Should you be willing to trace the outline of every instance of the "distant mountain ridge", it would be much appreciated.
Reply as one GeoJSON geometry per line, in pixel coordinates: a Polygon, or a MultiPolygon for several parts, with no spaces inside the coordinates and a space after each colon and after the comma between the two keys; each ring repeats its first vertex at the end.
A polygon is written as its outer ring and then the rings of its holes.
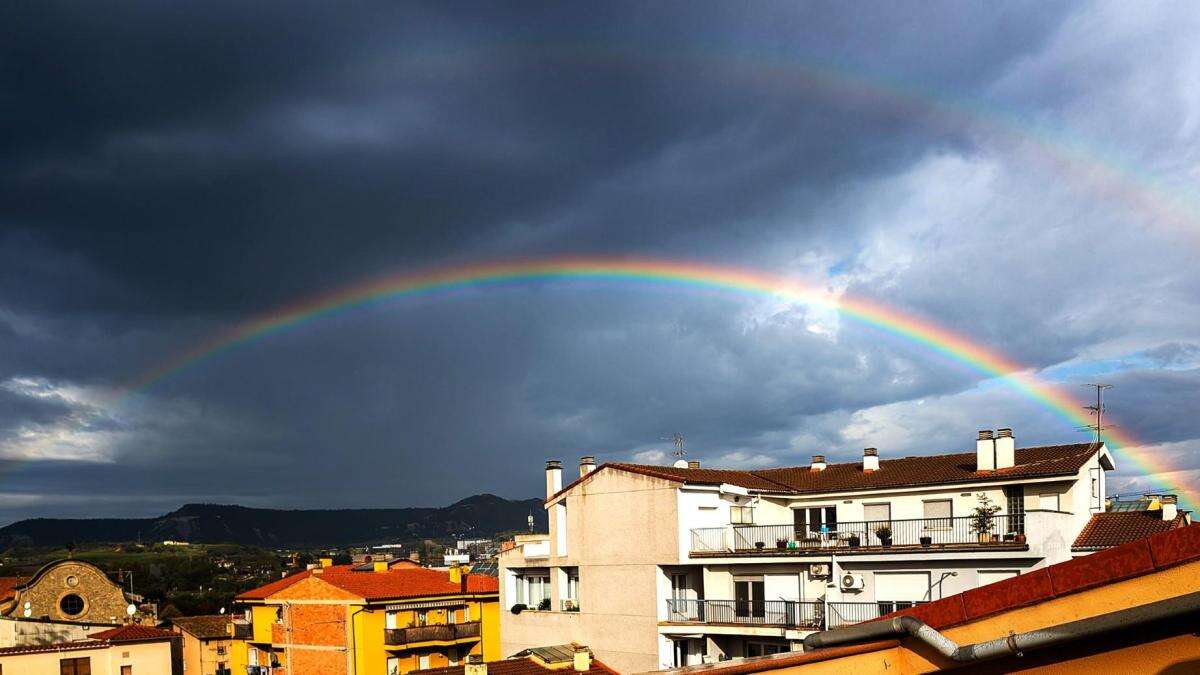
{"type": "Polygon", "coordinates": [[[0,545],[59,546],[69,544],[178,540],[196,543],[227,543],[273,547],[281,546],[298,547],[338,546],[454,536],[489,537],[501,532],[527,529],[527,519],[531,512],[539,529],[546,531],[546,516],[541,499],[509,500],[490,494],[479,494],[444,507],[426,507],[359,509],[284,510],[213,504],[188,504],[175,511],[156,518],[126,519],[27,519],[0,528],[0,545]]]}

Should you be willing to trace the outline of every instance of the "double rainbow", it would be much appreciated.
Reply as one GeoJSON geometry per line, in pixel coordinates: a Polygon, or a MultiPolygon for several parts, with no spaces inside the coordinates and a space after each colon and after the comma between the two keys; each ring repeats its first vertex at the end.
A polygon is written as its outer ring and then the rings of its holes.
{"type": "MultiPolygon", "coordinates": [[[[818,287],[759,271],[694,262],[653,259],[559,258],[554,259],[490,262],[385,276],[297,302],[239,324],[135,381],[129,390],[139,391],[237,347],[354,308],[405,298],[434,295],[462,290],[561,281],[616,282],[725,291],[784,300],[834,310],[845,317],[903,339],[1000,381],[1068,422],[1072,428],[1093,423],[1081,402],[1060,388],[1037,379],[1033,371],[957,333],[925,320],[861,297],[836,296],[818,287]]],[[[1189,484],[1170,480],[1174,469],[1141,447],[1142,443],[1112,428],[1103,435],[1108,447],[1149,475],[1157,475],[1188,504],[1200,504],[1189,484]]]]}

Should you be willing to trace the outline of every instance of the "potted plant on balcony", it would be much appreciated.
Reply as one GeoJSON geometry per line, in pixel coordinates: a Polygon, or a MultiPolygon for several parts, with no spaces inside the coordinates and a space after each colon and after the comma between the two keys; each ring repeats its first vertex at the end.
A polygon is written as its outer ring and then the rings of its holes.
{"type": "Polygon", "coordinates": [[[524,610],[528,609],[527,605],[522,603],[516,603],[509,609],[514,615],[518,615],[524,610]]]}
{"type": "Polygon", "coordinates": [[[538,609],[540,611],[549,611],[551,608],[551,602],[549,598],[544,598],[539,602],[538,609]]]}
{"type": "Polygon", "coordinates": [[[890,547],[892,542],[892,532],[889,526],[881,526],[875,530],[875,534],[883,547],[890,547]]]}
{"type": "Polygon", "coordinates": [[[986,494],[981,492],[976,495],[978,505],[974,508],[970,517],[970,529],[977,534],[980,543],[987,543],[993,540],[999,541],[998,535],[993,535],[994,521],[993,517],[1001,510],[1000,506],[994,503],[986,494]]]}
{"type": "Polygon", "coordinates": [[[761,541],[757,541],[756,543],[755,541],[755,548],[759,550],[761,550],[765,547],[765,543],[761,541]]]}
{"type": "Polygon", "coordinates": [[[776,541],[777,549],[783,550],[787,548],[788,542],[787,538],[778,538],[776,541]]]}
{"type": "Polygon", "coordinates": [[[857,533],[853,533],[848,538],[848,543],[851,548],[856,548],[860,547],[861,543],[861,539],[857,533]]]}
{"type": "Polygon", "coordinates": [[[932,537],[929,535],[921,535],[919,539],[921,546],[927,548],[931,546],[932,542],[932,537]]]}

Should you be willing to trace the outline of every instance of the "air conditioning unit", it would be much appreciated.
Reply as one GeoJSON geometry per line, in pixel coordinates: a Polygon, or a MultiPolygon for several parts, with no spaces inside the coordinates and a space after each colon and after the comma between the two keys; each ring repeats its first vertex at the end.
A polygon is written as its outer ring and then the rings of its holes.
{"type": "Polygon", "coordinates": [[[827,578],[831,575],[830,565],[826,563],[820,564],[813,564],[809,566],[809,576],[815,578],[827,578]]]}
{"type": "Polygon", "coordinates": [[[840,579],[840,588],[843,590],[862,590],[865,584],[863,576],[859,574],[847,573],[843,573],[840,579]]]}

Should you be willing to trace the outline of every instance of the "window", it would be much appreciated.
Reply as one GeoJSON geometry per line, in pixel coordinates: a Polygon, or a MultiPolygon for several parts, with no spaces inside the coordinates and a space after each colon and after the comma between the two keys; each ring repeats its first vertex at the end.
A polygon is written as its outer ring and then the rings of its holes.
{"type": "Polygon", "coordinates": [[[765,584],[761,577],[757,578],[735,578],[735,615],[740,618],[751,617],[765,617],[765,584]]]}
{"type": "Polygon", "coordinates": [[[396,657],[388,657],[386,667],[387,675],[399,675],[400,673],[399,659],[396,657]]]}
{"type": "Polygon", "coordinates": [[[836,506],[818,506],[793,510],[793,514],[795,533],[798,540],[810,539],[837,530],[837,521],[836,506]]]}
{"type": "Polygon", "coordinates": [[[745,654],[749,657],[755,657],[783,653],[789,651],[789,647],[785,644],[757,642],[746,642],[745,647],[745,654]]]}
{"type": "Polygon", "coordinates": [[[1039,499],[1040,503],[1040,508],[1043,510],[1058,511],[1060,507],[1058,494],[1042,494],[1039,499]]]}
{"type": "Polygon", "coordinates": [[[548,572],[526,573],[522,580],[523,592],[526,606],[530,609],[539,609],[546,610],[550,609],[550,578],[548,572]]]}
{"type": "Polygon", "coordinates": [[[944,500],[928,500],[923,502],[924,515],[925,521],[923,524],[924,530],[947,530],[951,529],[952,523],[952,501],[948,499],[944,500]]]}
{"type": "Polygon", "coordinates": [[[71,593],[62,597],[59,604],[61,610],[64,615],[71,616],[77,616],[83,613],[85,609],[85,603],[82,597],[75,593],[71,593]]]}
{"type": "MultiPolygon", "coordinates": [[[[120,669],[120,675],[133,675],[133,665],[123,665],[120,669]]],[[[220,663],[218,666],[218,670],[224,670],[224,664],[220,663]]]]}
{"type": "Polygon", "coordinates": [[[875,503],[873,504],[864,504],[864,520],[867,521],[865,528],[869,534],[881,527],[890,526],[891,517],[890,512],[890,503],[875,503]]]}
{"type": "Polygon", "coordinates": [[[60,660],[60,675],[91,675],[90,661],[90,657],[81,657],[79,658],[69,658],[60,660]]]}
{"type": "Polygon", "coordinates": [[[425,670],[430,668],[430,655],[419,655],[419,669],[425,670]]]}
{"type": "Polygon", "coordinates": [[[1024,491],[1023,487],[1019,485],[1005,487],[1004,490],[1006,501],[1006,512],[1008,516],[1007,531],[1015,533],[1024,533],[1024,518],[1025,510],[1024,491]]]}
{"type": "Polygon", "coordinates": [[[754,524],[754,508],[751,506],[730,506],[730,520],[731,524],[754,524]]]}

